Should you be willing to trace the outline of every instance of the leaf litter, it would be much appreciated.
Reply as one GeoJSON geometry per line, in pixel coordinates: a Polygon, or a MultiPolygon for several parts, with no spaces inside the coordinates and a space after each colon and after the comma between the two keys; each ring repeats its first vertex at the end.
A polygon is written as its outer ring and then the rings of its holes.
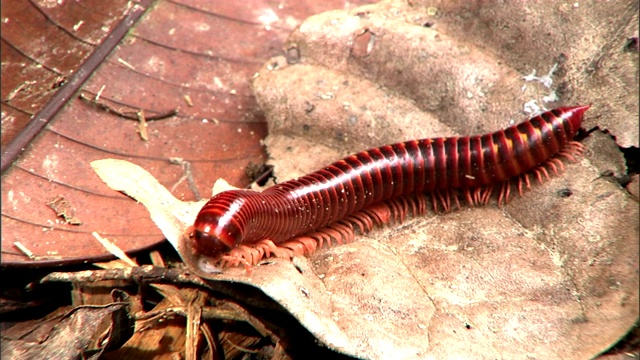
{"type": "MultiPolygon", "coordinates": [[[[325,345],[350,355],[371,359],[396,358],[455,358],[459,356],[479,358],[585,358],[599,355],[623,336],[638,318],[638,200],[602,173],[613,170],[618,173],[626,171],[621,152],[597,151],[617,146],[611,137],[596,131],[583,141],[588,149],[585,157],[576,163],[565,163],[566,171],[526,191],[522,197],[514,196],[508,206],[465,207],[447,214],[431,213],[357,237],[356,242],[321,250],[309,258],[268,259],[248,273],[242,268],[227,269],[215,277],[192,268],[194,272],[213,281],[229,281],[254,285],[287,309],[325,345]]],[[[265,140],[279,181],[294,178],[354,151],[412,138],[476,134],[505,128],[509,119],[522,118],[522,105],[549,95],[547,87],[521,89],[523,75],[510,68],[478,49],[457,46],[458,40],[426,28],[418,29],[411,23],[424,21],[428,16],[390,1],[348,12],[330,12],[310,18],[291,35],[289,46],[298,50],[301,58],[292,63],[281,57],[268,62],[254,81],[254,91],[269,123],[270,136],[265,140]],[[350,58],[353,34],[361,34],[363,27],[376,34],[373,46],[368,42],[365,59],[350,58]],[[407,79],[430,79],[432,87],[410,96],[403,88],[407,79]],[[485,77],[469,82],[468,73],[453,60],[474,61],[473,70],[485,77]],[[396,78],[390,58],[403,59],[406,71],[396,78]],[[421,55],[430,61],[406,55],[406,51],[427,47],[421,55]],[[448,103],[448,107],[434,108],[432,97],[448,103]],[[438,72],[451,75],[438,84],[438,72]]],[[[117,171],[119,175],[102,180],[145,205],[169,241],[175,246],[203,203],[184,203],[177,200],[143,169],[122,161],[103,160],[91,164],[100,175],[117,171]]],[[[571,63],[562,71],[570,82],[580,73],[571,63]]]]}

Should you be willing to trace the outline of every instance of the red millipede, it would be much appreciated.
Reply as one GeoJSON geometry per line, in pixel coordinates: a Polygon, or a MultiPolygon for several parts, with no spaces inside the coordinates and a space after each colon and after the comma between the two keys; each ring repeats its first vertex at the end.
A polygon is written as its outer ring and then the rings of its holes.
{"type": "Polygon", "coordinates": [[[204,259],[217,261],[225,265],[256,264],[264,255],[289,256],[293,254],[313,252],[317,246],[332,238],[339,243],[352,239],[354,224],[363,232],[370,230],[374,223],[388,223],[385,212],[401,218],[408,212],[420,213],[425,206],[424,194],[430,194],[434,209],[448,211],[452,200],[459,206],[459,195],[471,205],[488,203],[493,188],[499,186],[498,204],[508,201],[512,179],[517,179],[517,189],[521,193],[523,184],[529,187],[529,175],[534,174],[541,183],[543,176],[548,177],[547,167],[555,173],[564,166],[558,157],[564,156],[572,160],[583,152],[584,146],[573,139],[581,125],[584,113],[590,106],[560,107],[546,112],[516,125],[486,135],[415,140],[383,146],[354,154],[305,176],[278,184],[261,192],[246,190],[225,191],[212,197],[200,211],[193,226],[187,231],[191,250],[204,259]]]}

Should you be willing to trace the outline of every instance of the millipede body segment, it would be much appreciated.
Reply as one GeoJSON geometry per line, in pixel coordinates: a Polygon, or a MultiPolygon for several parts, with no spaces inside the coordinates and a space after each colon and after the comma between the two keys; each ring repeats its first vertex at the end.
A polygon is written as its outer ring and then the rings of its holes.
{"type": "Polygon", "coordinates": [[[454,191],[473,204],[487,202],[492,189],[497,185],[501,186],[500,199],[508,197],[511,179],[517,178],[519,191],[524,181],[528,184],[528,175],[534,173],[540,179],[546,165],[556,172],[556,166],[562,166],[557,157],[563,155],[570,157],[581,150],[582,145],[572,141],[581,125],[584,113],[590,106],[561,107],[543,113],[515,126],[486,135],[415,140],[383,146],[354,154],[305,176],[278,184],[261,192],[246,190],[225,191],[216,195],[202,208],[188,234],[194,251],[214,260],[240,245],[251,245],[267,240],[277,245],[298,236],[322,229],[377,204],[410,195],[431,194],[434,198],[434,208],[441,204],[446,211],[454,191]]]}

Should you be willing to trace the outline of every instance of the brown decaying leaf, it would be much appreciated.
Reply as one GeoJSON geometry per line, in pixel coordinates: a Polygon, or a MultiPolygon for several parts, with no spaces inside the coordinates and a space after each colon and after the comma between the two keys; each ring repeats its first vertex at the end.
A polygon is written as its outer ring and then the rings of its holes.
{"type": "MultiPolygon", "coordinates": [[[[638,20],[640,5],[637,1],[624,0],[608,6],[601,3],[567,2],[550,6],[541,2],[532,6],[528,3],[521,3],[506,7],[496,3],[438,1],[431,4],[437,4],[443,21],[438,21],[438,26],[447,34],[463,33],[465,43],[478,44],[494,53],[506,64],[528,75],[532,69],[537,69],[539,75],[545,73],[550,58],[554,58],[561,62],[567,61],[566,81],[561,81],[556,88],[559,95],[593,105],[590,116],[597,125],[616,135],[617,144],[622,147],[639,146],[640,136],[639,104],[637,100],[639,73],[638,52],[629,52],[626,47],[630,38],[639,37],[638,20]]],[[[560,67],[559,76],[565,71],[560,67]]]]}
{"type": "MultiPolygon", "coordinates": [[[[78,358],[93,359],[99,359],[105,346],[111,345],[112,341],[118,342],[126,339],[117,338],[125,334],[117,333],[125,330],[118,327],[125,324],[119,323],[121,319],[129,317],[128,310],[125,303],[114,303],[104,306],[81,306],[73,309],[67,314],[60,318],[56,318],[40,324],[40,328],[47,328],[44,332],[37,328],[31,333],[19,339],[2,338],[2,357],[13,359],[41,359],[45,358],[58,359],[74,359],[78,358]],[[100,334],[97,326],[106,320],[110,322],[110,327],[103,342],[95,343],[100,334]],[[39,332],[40,339],[33,337],[39,332]],[[117,339],[110,339],[115,336],[117,339]]],[[[129,334],[124,336],[131,336],[132,329],[130,329],[129,334]]]]}
{"type": "MultiPolygon", "coordinates": [[[[211,181],[222,176],[235,185],[244,186],[250,181],[243,171],[249,162],[262,163],[265,159],[260,141],[266,134],[266,125],[258,113],[250,87],[250,78],[268,58],[279,53],[286,36],[302,19],[316,12],[364,3],[360,0],[347,5],[344,1],[275,3],[259,0],[244,2],[197,2],[187,1],[157,1],[82,88],[82,94],[91,99],[99,96],[99,101],[125,113],[144,111],[148,141],[140,141],[136,123],[74,97],[69,102],[12,167],[2,174],[2,263],[6,266],[40,266],[75,262],[104,260],[111,257],[92,237],[92,231],[108,238],[127,252],[148,248],[163,240],[162,235],[148,218],[146,210],[125,196],[107,190],[88,166],[91,161],[108,157],[134,161],[150,171],[180,199],[194,200],[210,192],[211,181]],[[76,210],[75,216],[84,222],[79,226],[68,225],[47,207],[47,202],[55,195],[62,195],[76,210]],[[152,122],[148,120],[177,108],[178,115],[152,122]],[[171,163],[171,158],[181,158],[190,165],[190,178],[184,165],[171,163]],[[35,255],[31,259],[14,246],[17,241],[35,255]],[[191,99],[191,107],[184,99],[191,99]]],[[[146,6],[146,2],[65,1],[61,2],[20,0],[2,5],[2,149],[31,117],[43,107],[70,73],[79,71],[80,64],[99,46],[105,37],[134,6],[146,6]]]]}
{"type": "MultiPolygon", "coordinates": [[[[254,269],[249,277],[243,269],[231,269],[213,279],[241,281],[260,287],[265,293],[280,302],[325,343],[346,352],[377,359],[390,354],[414,357],[416,353],[445,357],[462,354],[488,358],[497,351],[515,356],[524,352],[564,357],[557,349],[565,349],[577,358],[603,350],[625,330],[637,315],[637,278],[629,277],[637,263],[635,234],[624,226],[611,226],[609,214],[616,213],[620,221],[632,224],[637,215],[637,204],[616,185],[599,176],[600,170],[591,165],[601,152],[595,152],[580,163],[568,165],[567,172],[515,199],[503,210],[492,207],[469,209],[445,215],[414,219],[399,227],[389,227],[355,243],[320,252],[309,261],[303,258],[291,262],[275,258],[254,269]],[[567,198],[557,195],[565,188],[571,188],[573,195],[567,198]],[[605,326],[611,330],[608,337],[599,330],[605,326]]],[[[172,243],[191,222],[201,204],[178,205],[169,192],[154,190],[155,179],[127,162],[103,160],[92,165],[105,173],[122,173],[109,179],[110,186],[136,196],[140,190],[151,189],[149,199],[138,198],[143,203],[151,199],[155,205],[148,208],[172,243]],[[191,215],[183,216],[185,206],[191,206],[191,215]],[[129,181],[126,174],[133,174],[134,181],[129,181]],[[156,204],[175,204],[164,208],[156,204]]],[[[590,149],[602,147],[610,138],[595,133],[585,142],[590,149]]]]}
{"type": "MultiPolygon", "coordinates": [[[[286,307],[324,343],[347,353],[370,358],[464,357],[485,358],[529,355],[548,358],[582,358],[595,356],[619,339],[638,317],[638,203],[622,189],[599,174],[607,172],[625,173],[624,162],[610,137],[595,132],[584,142],[589,149],[584,160],[567,166],[567,171],[525,193],[502,210],[491,206],[414,219],[398,227],[391,226],[351,244],[320,252],[310,259],[273,260],[255,268],[249,277],[242,269],[230,269],[216,278],[252,283],[286,307]]],[[[511,100],[500,99],[507,91],[490,92],[495,83],[462,83],[467,78],[452,76],[444,89],[460,88],[450,100],[467,103],[466,90],[496,113],[505,112],[505,118],[477,113],[474,107],[456,106],[452,113],[423,114],[419,100],[407,100],[401,90],[392,91],[394,83],[376,84],[390,79],[377,69],[376,51],[397,52],[454,45],[459,41],[455,36],[403,25],[405,16],[414,21],[433,21],[396,11],[396,22],[387,19],[389,11],[377,16],[372,7],[348,15],[338,12],[314,17],[289,38],[300,50],[301,62],[290,66],[280,58],[268,62],[253,85],[270,121],[269,150],[281,180],[308,172],[351,151],[388,142],[404,140],[428,127],[434,129],[430,136],[462,134],[467,130],[488,131],[507,126],[523,103],[546,96],[552,90],[528,83],[528,92],[519,91],[524,82],[516,71],[486,61],[474,64],[482,74],[503,73],[496,78],[513,92],[511,100]],[[358,61],[335,61],[336,53],[349,60],[349,40],[376,24],[376,39],[388,37],[393,40],[375,43],[365,63],[367,71],[356,72],[358,61]],[[400,34],[438,42],[403,45],[400,34]],[[358,124],[384,124],[381,131],[349,124],[355,110],[358,124]],[[308,59],[306,49],[331,56],[308,59]],[[307,154],[289,168],[292,154],[307,154]],[[412,116],[425,121],[414,125],[404,119],[412,116]],[[379,74],[379,79],[362,79],[363,75],[379,74]],[[333,72],[345,65],[344,73],[333,72]],[[333,31],[311,31],[330,27],[333,31]],[[303,42],[315,40],[313,47],[303,42]]],[[[445,71],[460,75],[453,64],[465,66],[464,59],[478,59],[467,54],[481,51],[470,49],[450,56],[438,59],[439,47],[427,64],[414,64],[409,55],[397,54],[393,57],[406,60],[404,76],[409,79],[431,78],[411,71],[445,71]]],[[[556,82],[564,76],[568,86],[581,70],[570,61],[564,75],[551,77],[556,82]]],[[[586,128],[598,123],[588,113],[586,128]]],[[[551,61],[539,67],[552,67],[551,61]]]]}
{"type": "MultiPolygon", "coordinates": [[[[370,358],[402,357],[477,358],[533,356],[548,358],[590,358],[605,350],[626,333],[638,317],[638,202],[616,184],[600,176],[601,172],[626,173],[624,161],[613,139],[596,131],[584,143],[590,148],[582,162],[566,165],[568,171],[512,200],[509,206],[467,209],[442,216],[428,216],[360,238],[358,243],[333,248],[310,259],[315,273],[322,275],[323,286],[310,292],[331,293],[332,320],[356,344],[351,353],[370,358]],[[567,188],[573,196],[562,196],[567,188]]],[[[331,12],[309,18],[289,38],[285,47],[295,50],[295,62],[285,56],[268,61],[254,82],[254,91],[269,123],[268,150],[279,181],[303,175],[347,154],[370,147],[422,137],[478,134],[497,130],[525,118],[525,104],[552,107],[561,105],[594,104],[583,125],[587,129],[597,125],[609,130],[623,145],[638,140],[628,129],[637,129],[637,77],[625,77],[614,85],[589,65],[615,50],[609,45],[617,34],[638,33],[631,3],[618,3],[616,10],[597,4],[575,6],[522,4],[508,7],[487,4],[463,6],[445,2],[437,3],[435,15],[429,15],[420,2],[387,1],[348,12],[331,12]],[[623,15],[614,24],[604,15],[611,10],[623,15]],[[585,21],[606,26],[586,28],[578,25],[585,21]],[[586,33],[601,45],[583,42],[586,33]],[[538,82],[524,81],[531,78],[536,69],[538,82]],[[612,112],[609,104],[617,104],[618,110],[612,112]],[[526,14],[526,23],[517,22],[526,14]]],[[[608,77],[638,65],[619,48],[608,77]]]]}
{"type": "MultiPolygon", "coordinates": [[[[567,166],[567,172],[513,200],[509,206],[466,209],[445,215],[429,215],[387,228],[357,242],[323,251],[310,259],[297,258],[292,262],[277,259],[255,268],[249,277],[242,269],[231,269],[217,278],[252,283],[285,306],[323,342],[346,353],[372,358],[397,357],[510,357],[582,358],[596,355],[620,336],[638,316],[638,223],[638,204],[616,185],[599,176],[605,166],[624,170],[620,157],[598,153],[599,147],[614,147],[610,139],[593,134],[585,143],[591,150],[583,161],[567,166]],[[568,187],[573,195],[564,197],[557,194],[568,187]]],[[[377,50],[396,51],[404,46],[382,46],[385,36],[398,36],[395,25],[403,29],[402,21],[389,27],[386,19],[376,19],[376,8],[368,8],[347,19],[353,22],[378,21],[371,50],[368,39],[364,50],[366,71],[354,71],[358,62],[350,62],[349,75],[328,73],[323,67],[341,68],[314,60],[321,77],[307,70],[292,91],[278,71],[294,71],[295,65],[262,70],[259,80],[270,82],[272,94],[262,93],[265,109],[273,121],[270,154],[291,164],[291,154],[329,154],[314,163],[299,163],[297,172],[308,172],[347,153],[380,143],[367,137],[393,136],[409,124],[396,125],[394,117],[412,117],[422,109],[404,98],[423,80],[433,82],[435,89],[418,89],[418,94],[452,90],[463,97],[446,98],[449,105],[422,117],[435,131],[424,136],[476,133],[504,127],[525,101],[548,95],[548,90],[528,84],[527,93],[513,92],[523,85],[519,77],[536,68],[541,75],[551,67],[555,56],[547,40],[542,48],[538,27],[518,24],[513,13],[547,16],[537,24],[552,25],[563,40],[573,41],[567,20],[557,25],[546,12],[556,10],[570,20],[585,14],[608,13],[593,7],[533,9],[483,7],[467,8],[441,5],[432,19],[423,15],[424,6],[413,0],[409,11],[401,1],[384,10],[385,17],[406,16],[409,22],[434,24],[440,38],[464,49],[444,61],[463,64],[468,51],[482,59],[475,67],[491,66],[494,62],[489,55],[465,43],[463,34],[494,50],[500,60],[514,69],[491,68],[502,75],[491,78],[507,87],[496,93],[477,88],[478,84],[467,84],[474,101],[456,103],[467,95],[455,76],[441,84],[428,76],[411,74],[411,70],[420,68],[412,54],[392,57],[383,63],[392,67],[403,58],[401,79],[385,76],[383,70],[375,71],[377,50]],[[358,130],[343,113],[362,97],[385,126],[363,134],[342,132],[358,130]],[[276,128],[284,110],[312,114],[322,120],[311,126],[304,114],[288,126],[306,137],[290,138],[291,131],[276,128]],[[393,88],[395,80],[410,91],[386,94],[361,83],[364,72],[381,76],[368,79],[369,85],[393,88]],[[315,144],[331,138],[340,148],[331,152],[315,144]],[[285,107],[268,109],[279,96],[290,95],[285,107]],[[342,102],[349,95],[348,86],[367,92],[342,102]],[[463,19],[473,19],[473,32],[458,26],[463,19]],[[488,21],[481,15],[493,12],[506,14],[488,21]],[[319,79],[338,87],[339,93],[330,86],[317,88],[319,79]],[[505,56],[506,45],[519,48],[510,56],[505,56]],[[463,123],[438,122],[434,119],[460,119],[463,123]],[[509,36],[533,41],[507,42],[509,36]],[[351,75],[349,84],[335,81],[351,75]],[[305,134],[316,127],[318,136],[305,134]],[[326,118],[348,123],[332,124],[326,118]],[[291,149],[276,146],[285,141],[291,149]],[[480,30],[494,30],[494,37],[480,30]],[[519,29],[518,35],[503,29],[519,29]]],[[[349,40],[365,33],[357,26],[341,38],[333,25],[332,32],[311,32],[301,37],[291,36],[301,50],[303,67],[311,61],[302,41],[327,33],[336,46],[318,44],[307,48],[332,55],[344,53],[349,60],[349,40]]],[[[565,70],[566,86],[577,89],[595,78],[581,78],[583,68],[571,60],[574,53],[590,58],[585,46],[578,43],[567,51],[570,61],[565,70]]],[[[309,28],[327,29],[326,17],[309,20],[309,28]]],[[[343,15],[334,12],[328,24],[339,25],[343,15]]],[[[564,101],[591,102],[589,98],[565,96],[564,101]]],[[[424,42],[415,42],[405,48],[423,49],[424,42]]],[[[598,123],[598,117],[587,113],[590,126],[598,123]]],[[[280,180],[289,177],[278,162],[280,180]]],[[[398,140],[417,137],[415,130],[405,130],[408,136],[398,140]]],[[[605,102],[607,97],[599,93],[589,97],[605,102]]],[[[601,29],[598,38],[608,40],[612,37],[601,29]]],[[[441,66],[443,58],[427,63],[441,66]]],[[[167,213],[172,209],[152,209],[167,213]]]]}
{"type": "MultiPolygon", "coordinates": [[[[567,173],[535,188],[522,198],[517,198],[503,210],[494,207],[467,209],[449,214],[413,219],[399,227],[391,226],[351,244],[319,252],[309,260],[301,257],[293,260],[271,259],[247,274],[244,269],[227,269],[223,275],[211,277],[193,268],[196,273],[217,280],[244,282],[258,287],[289,310],[313,333],[330,346],[345,352],[371,358],[380,358],[390,355],[415,358],[416,353],[444,358],[460,355],[488,358],[497,352],[514,356],[524,353],[576,358],[601,351],[626,329],[637,315],[637,279],[629,276],[637,262],[637,243],[627,228],[605,226],[610,219],[606,214],[614,212],[630,224],[637,215],[637,202],[624,205],[630,198],[616,185],[598,176],[598,171],[584,160],[578,164],[568,165],[567,173]],[[549,219],[527,219],[537,209],[551,215],[549,219]],[[557,194],[567,186],[574,194],[567,199],[557,194]],[[597,218],[591,205],[595,200],[597,204],[597,218]],[[566,213],[558,214],[558,202],[566,213]],[[627,207],[625,211],[617,210],[621,205],[627,207]],[[580,219],[592,218],[588,224],[580,219]],[[619,241],[603,241],[616,237],[619,241]]],[[[192,222],[182,215],[185,204],[177,207],[151,206],[149,210],[156,221],[174,222],[167,238],[171,240],[192,222]]],[[[139,175],[126,185],[130,194],[152,186],[154,178],[139,175]]],[[[100,161],[99,166],[120,168],[123,174],[141,172],[126,162],[100,161]]],[[[162,204],[176,203],[167,191],[158,193],[156,201],[162,204]]],[[[597,148],[597,142],[608,138],[604,137],[586,142],[590,149],[597,148]]],[[[192,218],[200,206],[192,204],[192,218]]],[[[126,181],[121,175],[113,181],[126,181]]]]}

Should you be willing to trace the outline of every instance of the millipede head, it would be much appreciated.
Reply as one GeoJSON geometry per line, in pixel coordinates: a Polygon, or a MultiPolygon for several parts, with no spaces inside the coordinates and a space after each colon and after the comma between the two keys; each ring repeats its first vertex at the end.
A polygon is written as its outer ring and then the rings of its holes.
{"type": "Polygon", "coordinates": [[[194,224],[190,229],[189,237],[193,242],[193,246],[197,252],[208,257],[217,258],[228,252],[239,244],[242,236],[241,232],[233,222],[228,221],[228,217],[220,216],[214,212],[208,211],[201,211],[198,215],[194,224]]]}

